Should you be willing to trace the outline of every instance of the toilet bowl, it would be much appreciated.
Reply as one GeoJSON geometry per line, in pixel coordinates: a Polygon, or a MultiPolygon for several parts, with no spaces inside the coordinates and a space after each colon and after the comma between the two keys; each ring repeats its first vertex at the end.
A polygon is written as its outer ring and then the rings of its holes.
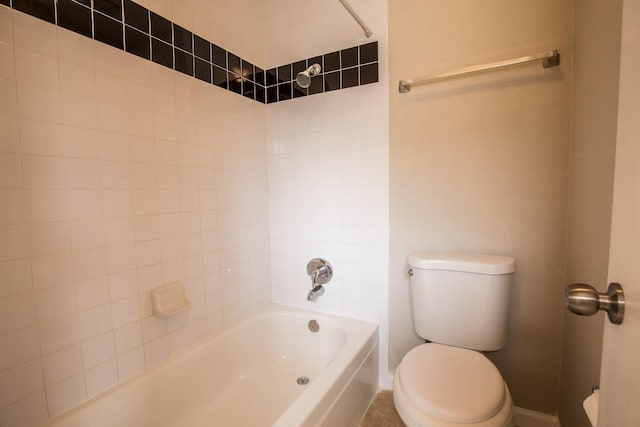
{"type": "Polygon", "coordinates": [[[394,401],[396,409],[407,427],[513,427],[513,404],[508,388],[496,367],[481,353],[471,350],[433,343],[418,345],[407,353],[398,367],[394,376],[394,401]]]}

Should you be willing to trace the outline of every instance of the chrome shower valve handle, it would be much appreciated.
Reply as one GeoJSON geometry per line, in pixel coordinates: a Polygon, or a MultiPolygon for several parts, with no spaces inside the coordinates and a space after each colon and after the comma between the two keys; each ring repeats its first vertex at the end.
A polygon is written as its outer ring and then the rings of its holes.
{"type": "Polygon", "coordinates": [[[327,260],[320,258],[313,258],[307,265],[307,274],[311,279],[311,287],[312,287],[307,296],[307,301],[314,301],[319,296],[323,295],[325,291],[324,285],[330,281],[333,275],[333,269],[331,265],[327,260]]]}

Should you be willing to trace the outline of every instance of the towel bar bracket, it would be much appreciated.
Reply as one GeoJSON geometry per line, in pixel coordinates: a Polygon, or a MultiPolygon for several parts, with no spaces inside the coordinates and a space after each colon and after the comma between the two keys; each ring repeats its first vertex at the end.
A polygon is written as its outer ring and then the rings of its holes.
{"type": "Polygon", "coordinates": [[[555,67],[560,65],[560,55],[558,51],[554,50],[552,53],[552,55],[544,59],[543,60],[543,67],[546,68],[555,67]]]}

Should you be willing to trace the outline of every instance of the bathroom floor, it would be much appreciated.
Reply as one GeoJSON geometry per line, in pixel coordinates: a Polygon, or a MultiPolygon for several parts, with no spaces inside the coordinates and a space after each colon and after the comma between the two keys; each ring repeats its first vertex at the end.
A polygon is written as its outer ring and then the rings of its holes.
{"type": "Polygon", "coordinates": [[[361,423],[360,427],[404,427],[404,425],[395,409],[393,401],[393,395],[391,390],[384,390],[377,394],[369,407],[361,423]]]}

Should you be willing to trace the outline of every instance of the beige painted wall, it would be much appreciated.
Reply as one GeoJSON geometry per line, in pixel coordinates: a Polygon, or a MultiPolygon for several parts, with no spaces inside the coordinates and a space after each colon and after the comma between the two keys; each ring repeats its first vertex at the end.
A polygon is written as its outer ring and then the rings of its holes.
{"type": "Polygon", "coordinates": [[[519,1],[493,0],[480,3],[457,0],[395,1],[389,3],[390,78],[390,367],[393,371],[405,353],[422,341],[414,334],[406,256],[416,250],[470,251],[513,255],[519,262],[513,292],[508,343],[504,350],[490,355],[501,371],[510,388],[517,406],[548,413],[556,413],[562,340],[563,290],[565,284],[566,216],[570,133],[571,24],[573,3],[568,0],[519,1]],[[413,89],[410,94],[398,95],[394,81],[446,71],[470,65],[526,55],[558,48],[563,55],[561,67],[549,71],[533,65],[413,89]]]}
{"type": "MultiPolygon", "coordinates": [[[[602,292],[606,287],[608,265],[617,115],[622,0],[584,0],[574,4],[573,130],[569,216],[567,283],[590,283],[602,292]]],[[[560,420],[563,427],[580,427],[589,425],[581,403],[591,391],[591,386],[599,383],[604,314],[590,317],[579,317],[567,312],[565,316],[563,354],[559,409],[560,420]]]]}

